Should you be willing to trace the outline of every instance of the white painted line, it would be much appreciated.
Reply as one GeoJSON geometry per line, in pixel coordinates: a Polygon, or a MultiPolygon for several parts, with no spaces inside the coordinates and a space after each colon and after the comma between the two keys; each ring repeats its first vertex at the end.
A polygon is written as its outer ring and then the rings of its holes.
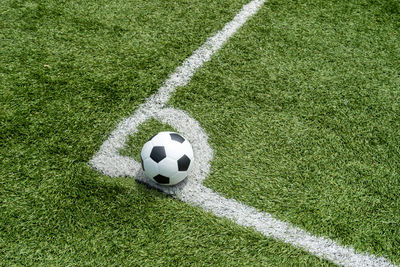
{"type": "MultiPolygon", "coordinates": [[[[95,168],[106,174],[114,177],[121,176],[135,176],[140,169],[140,164],[129,157],[121,156],[118,151],[124,147],[128,137],[136,133],[138,125],[151,118],[157,117],[169,99],[172,93],[177,87],[186,85],[191,79],[197,69],[201,67],[204,63],[210,60],[212,55],[221,48],[226,41],[252,16],[253,16],[264,3],[264,0],[254,0],[243,6],[239,13],[218,32],[213,36],[206,40],[206,42],[201,46],[174,71],[159,89],[157,93],[149,98],[145,103],[140,106],[132,116],[122,121],[102,145],[99,151],[90,162],[95,168]]],[[[204,161],[211,160],[212,156],[204,161]]],[[[203,174],[201,181],[206,177],[203,174]]],[[[202,129],[200,127],[195,129],[202,129]]]]}
{"type": "Polygon", "coordinates": [[[137,179],[176,197],[185,202],[202,208],[213,213],[217,216],[227,218],[245,227],[251,227],[268,237],[273,238],[303,249],[314,255],[331,261],[337,264],[347,266],[393,266],[387,259],[364,253],[358,253],[353,248],[342,246],[327,238],[315,236],[286,222],[281,221],[266,212],[259,212],[254,208],[243,204],[232,199],[227,199],[201,184],[210,172],[210,163],[213,157],[213,151],[208,142],[208,136],[197,121],[190,117],[186,112],[165,106],[172,93],[178,86],[186,86],[198,68],[211,59],[212,55],[219,50],[228,39],[264,4],[264,0],[255,0],[243,6],[234,19],[226,24],[223,29],[210,38],[176,69],[169,77],[155,95],[151,96],[146,102],[139,107],[131,117],[124,119],[110,135],[90,162],[94,168],[112,177],[125,176],[131,176],[137,179]],[[145,177],[138,162],[129,157],[119,155],[119,151],[124,148],[128,137],[137,133],[139,125],[152,118],[170,125],[185,136],[192,144],[196,161],[191,174],[183,183],[170,187],[161,186],[154,183],[145,177]]]}
{"type": "Polygon", "coordinates": [[[393,266],[387,259],[364,253],[357,253],[353,248],[342,246],[330,239],[322,237],[318,237],[288,223],[279,220],[267,213],[258,211],[254,208],[250,207],[232,199],[226,199],[208,188],[201,188],[199,187],[189,193],[185,192],[178,197],[186,202],[199,206],[206,210],[211,212],[220,217],[228,218],[240,225],[247,227],[251,227],[268,237],[271,237],[307,251],[311,254],[330,261],[336,264],[346,266],[393,266]]]}

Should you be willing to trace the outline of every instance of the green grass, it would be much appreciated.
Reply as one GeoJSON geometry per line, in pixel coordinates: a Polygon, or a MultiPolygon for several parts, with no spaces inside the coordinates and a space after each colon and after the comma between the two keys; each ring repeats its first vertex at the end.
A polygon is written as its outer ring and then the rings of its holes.
{"type": "MultiPolygon", "coordinates": [[[[154,93],[173,70],[213,33],[222,28],[247,1],[119,1],[4,0],[0,2],[0,215],[0,265],[187,265],[191,263],[210,265],[331,265],[296,248],[264,237],[251,229],[243,228],[136,183],[130,178],[112,179],[93,170],[87,163],[121,119],[128,116],[149,96],[154,93]]],[[[378,254],[400,264],[400,203],[399,142],[400,138],[399,5],[397,1],[309,1],[273,1],[268,2],[194,78],[188,86],[178,90],[171,101],[174,106],[188,111],[206,130],[215,153],[211,174],[205,184],[223,195],[234,198],[319,235],[326,235],[360,250],[378,254]]],[[[140,125],[140,131],[124,152],[137,158],[142,144],[157,131],[171,128],[154,121],[140,125]]]]}
{"type": "Polygon", "coordinates": [[[212,33],[220,29],[237,11],[244,1],[217,2],[209,1],[132,1],[2,1],[0,5],[1,22],[0,27],[1,46],[0,69],[0,123],[0,157],[2,164],[0,170],[0,265],[155,265],[186,265],[192,262],[207,264],[261,264],[265,265],[298,264],[328,264],[290,246],[269,240],[249,229],[245,229],[137,184],[131,179],[112,179],[101,175],[88,166],[89,160],[121,118],[128,115],[151,94],[155,92],[168,74],[212,33]]]}
{"type": "Polygon", "coordinates": [[[201,69],[188,87],[179,89],[172,99],[173,105],[190,113],[206,130],[215,153],[211,174],[205,184],[229,198],[234,198],[319,235],[329,236],[343,244],[355,246],[359,250],[389,257],[393,261],[400,263],[400,68],[400,40],[398,3],[392,2],[395,13],[387,11],[384,6],[369,4],[365,1],[344,2],[340,1],[290,1],[285,4],[281,1],[269,1],[267,5],[249,22],[205,68],[201,69]]]}

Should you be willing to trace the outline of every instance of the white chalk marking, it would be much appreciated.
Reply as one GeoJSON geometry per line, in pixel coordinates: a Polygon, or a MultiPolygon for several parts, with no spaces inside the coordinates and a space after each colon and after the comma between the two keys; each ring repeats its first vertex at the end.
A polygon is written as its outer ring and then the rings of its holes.
{"type": "Polygon", "coordinates": [[[232,199],[227,199],[201,184],[209,173],[210,169],[210,163],[213,157],[213,151],[208,143],[208,136],[197,121],[190,117],[186,112],[167,107],[166,104],[176,87],[187,85],[198,68],[211,59],[211,57],[249,18],[255,14],[264,3],[264,0],[255,0],[243,6],[234,19],[226,24],[223,29],[210,38],[176,69],[169,77],[155,95],[151,96],[145,103],[140,106],[132,116],[122,121],[103,144],[90,162],[94,168],[112,177],[125,176],[133,177],[165,192],[174,195],[183,201],[202,208],[213,213],[218,216],[227,218],[242,226],[251,227],[268,237],[276,239],[303,249],[314,255],[331,261],[337,264],[347,266],[393,266],[387,259],[364,253],[358,253],[353,248],[342,246],[327,238],[315,236],[286,222],[281,221],[265,212],[259,212],[254,208],[243,204],[232,199]],[[119,151],[124,148],[128,137],[137,133],[139,125],[152,118],[170,125],[185,136],[192,144],[196,161],[191,174],[184,182],[172,187],[161,186],[154,183],[145,177],[138,162],[129,157],[119,155],[119,151]]]}

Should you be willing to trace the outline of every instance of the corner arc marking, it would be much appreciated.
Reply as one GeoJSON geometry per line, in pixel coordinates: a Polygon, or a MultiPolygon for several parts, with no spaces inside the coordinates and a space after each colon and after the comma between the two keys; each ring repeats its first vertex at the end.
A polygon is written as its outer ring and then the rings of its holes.
{"type": "Polygon", "coordinates": [[[241,26],[261,8],[265,0],[253,0],[242,7],[239,13],[218,32],[202,45],[173,72],[159,89],[157,93],[153,95],[128,118],[123,120],[110,135],[108,139],[101,145],[100,149],[89,162],[97,170],[112,177],[130,176],[135,178],[167,193],[172,194],[183,201],[212,212],[217,216],[227,218],[242,226],[251,227],[268,237],[273,238],[303,249],[318,257],[327,259],[337,264],[347,266],[393,266],[387,259],[364,253],[358,253],[353,248],[342,246],[327,238],[314,236],[307,232],[288,223],[276,219],[270,214],[258,211],[254,208],[243,204],[232,199],[227,199],[201,184],[210,171],[210,163],[213,157],[213,151],[208,143],[208,137],[197,121],[192,118],[184,111],[166,107],[166,104],[174,90],[179,86],[186,86],[198,68],[211,59],[212,55],[219,50],[222,46],[241,26]],[[189,178],[175,186],[167,187],[155,183],[145,177],[141,168],[141,164],[129,157],[119,155],[119,151],[123,149],[129,136],[137,133],[139,125],[152,118],[168,124],[183,134],[192,144],[195,158],[194,165],[189,178]]]}

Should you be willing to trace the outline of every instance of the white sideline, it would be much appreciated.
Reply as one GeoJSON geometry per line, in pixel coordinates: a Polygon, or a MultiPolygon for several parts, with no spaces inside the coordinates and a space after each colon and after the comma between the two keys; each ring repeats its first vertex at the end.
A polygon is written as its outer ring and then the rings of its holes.
{"type": "Polygon", "coordinates": [[[344,266],[393,266],[387,259],[364,253],[358,253],[353,248],[339,245],[334,241],[324,237],[318,237],[292,225],[274,218],[266,212],[260,212],[251,207],[232,199],[227,199],[201,184],[210,171],[210,163],[213,157],[213,151],[208,143],[208,136],[197,121],[190,117],[186,112],[165,106],[172,93],[178,86],[186,86],[198,68],[211,59],[211,57],[249,18],[255,14],[264,3],[264,0],[254,0],[244,6],[232,21],[228,22],[223,29],[210,38],[200,47],[174,71],[159,89],[157,93],[149,98],[146,102],[139,107],[131,117],[124,119],[110,135],[90,162],[94,168],[112,177],[125,176],[135,177],[137,179],[176,197],[183,201],[202,208],[213,213],[218,216],[227,218],[242,226],[251,227],[268,237],[276,239],[303,249],[314,255],[344,266]],[[170,125],[185,136],[192,144],[196,160],[192,173],[184,182],[176,186],[170,187],[161,186],[152,182],[145,177],[138,162],[129,157],[122,156],[118,153],[124,147],[129,136],[137,133],[139,125],[151,118],[153,118],[170,125]]]}

